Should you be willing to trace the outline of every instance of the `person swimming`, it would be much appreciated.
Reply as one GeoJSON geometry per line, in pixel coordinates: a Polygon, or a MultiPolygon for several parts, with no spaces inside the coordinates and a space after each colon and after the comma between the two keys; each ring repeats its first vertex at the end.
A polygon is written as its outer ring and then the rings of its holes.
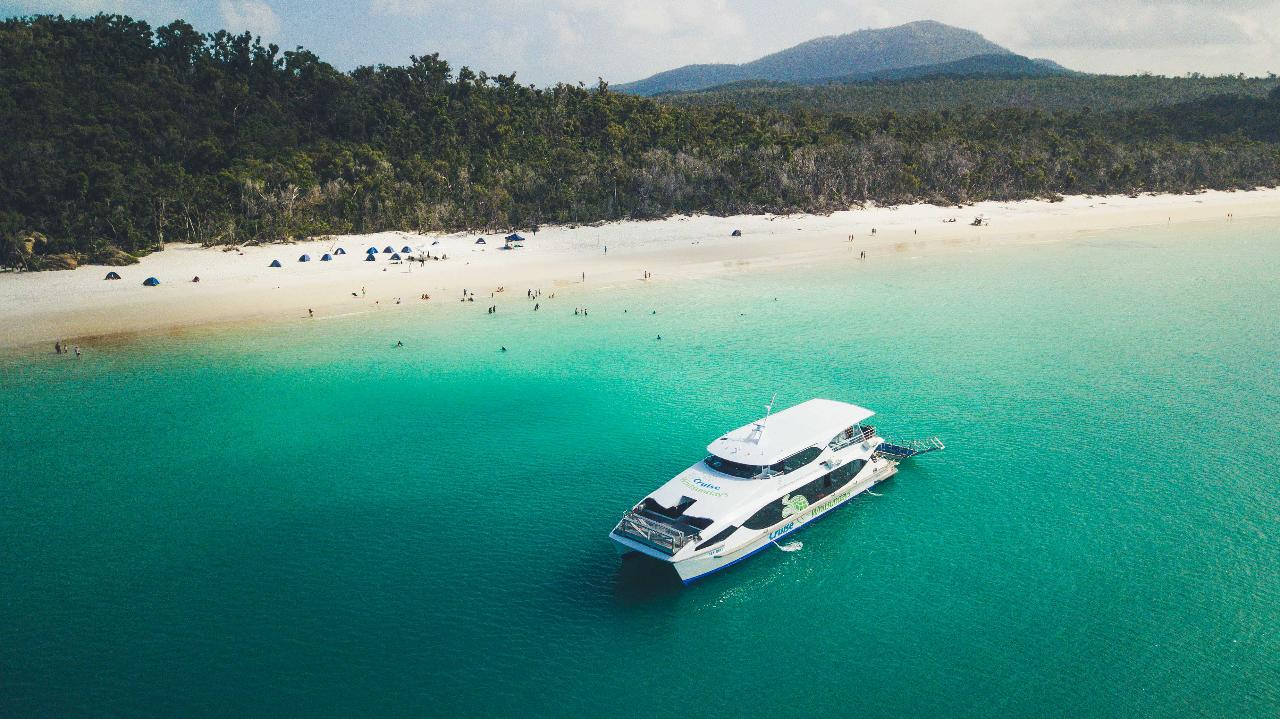
{"type": "Polygon", "coordinates": [[[404,346],[402,341],[400,341],[398,340],[395,346],[395,347],[399,348],[404,346]]]}
{"type": "Polygon", "coordinates": [[[506,352],[508,351],[506,347],[505,346],[501,346],[500,349],[500,351],[505,353],[506,352]]]}

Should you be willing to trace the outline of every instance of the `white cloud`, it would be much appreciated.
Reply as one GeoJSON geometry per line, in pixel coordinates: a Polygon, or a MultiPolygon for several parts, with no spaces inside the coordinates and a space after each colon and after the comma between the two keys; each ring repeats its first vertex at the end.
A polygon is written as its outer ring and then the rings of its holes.
{"type": "Polygon", "coordinates": [[[522,80],[545,84],[557,81],[593,83],[598,75],[615,82],[634,79],[643,72],[663,70],[678,63],[720,61],[728,51],[741,61],[748,34],[745,22],[729,0],[369,0],[370,17],[395,19],[403,33],[420,36],[421,48],[439,52],[456,66],[466,65],[503,73],[518,71],[522,80]]]}
{"type": "Polygon", "coordinates": [[[261,0],[219,0],[219,9],[222,19],[226,24],[227,29],[234,32],[249,31],[267,38],[277,37],[281,28],[280,19],[271,6],[261,0]]]}

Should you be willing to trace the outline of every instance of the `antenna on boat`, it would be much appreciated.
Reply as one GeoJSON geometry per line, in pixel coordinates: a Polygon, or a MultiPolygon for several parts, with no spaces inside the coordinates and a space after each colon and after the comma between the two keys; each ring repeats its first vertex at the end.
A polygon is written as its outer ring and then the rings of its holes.
{"type": "Polygon", "coordinates": [[[758,437],[762,435],[768,420],[771,414],[772,407],[776,401],[776,391],[772,397],[770,403],[766,405],[766,415],[756,425],[756,429],[758,433],[758,437]]]}

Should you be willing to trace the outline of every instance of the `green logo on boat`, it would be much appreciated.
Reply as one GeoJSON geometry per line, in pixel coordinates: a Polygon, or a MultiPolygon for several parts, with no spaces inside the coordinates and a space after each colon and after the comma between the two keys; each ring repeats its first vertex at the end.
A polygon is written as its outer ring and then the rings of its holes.
{"type": "Polygon", "coordinates": [[[786,518],[805,510],[809,505],[807,498],[802,495],[795,495],[793,496],[784,496],[783,501],[782,517],[786,518]]]}

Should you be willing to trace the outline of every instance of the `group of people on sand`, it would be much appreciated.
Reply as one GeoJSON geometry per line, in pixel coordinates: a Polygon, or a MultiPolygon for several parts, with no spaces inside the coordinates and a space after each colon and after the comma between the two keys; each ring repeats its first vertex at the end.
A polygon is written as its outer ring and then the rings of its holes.
{"type": "Polygon", "coordinates": [[[587,316],[588,312],[587,308],[583,307],[581,308],[575,308],[574,313],[575,316],[587,316]]]}
{"type": "Polygon", "coordinates": [[[70,347],[60,341],[55,341],[55,354],[60,355],[73,353],[77,359],[81,358],[82,354],[81,350],[78,345],[70,347]]]}

